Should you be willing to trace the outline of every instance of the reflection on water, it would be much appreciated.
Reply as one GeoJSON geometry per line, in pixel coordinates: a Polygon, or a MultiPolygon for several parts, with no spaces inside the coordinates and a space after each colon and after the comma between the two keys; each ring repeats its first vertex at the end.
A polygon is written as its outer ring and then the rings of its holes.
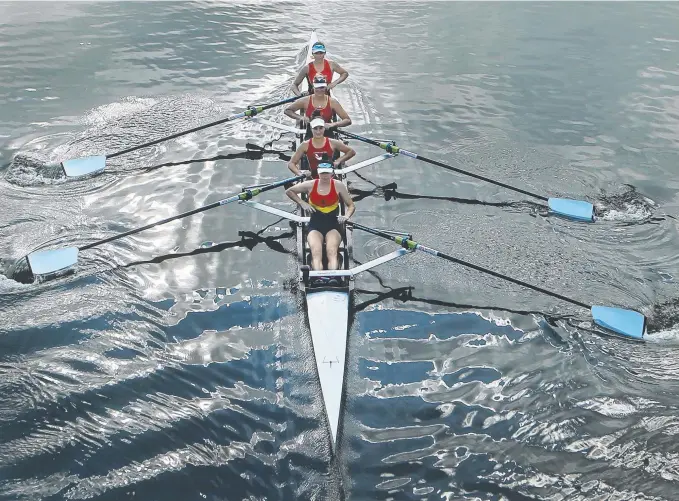
{"type": "MultiPolygon", "coordinates": [[[[292,137],[251,122],[226,124],[110,160],[102,176],[69,180],[53,164],[74,156],[109,153],[287,96],[310,27],[316,26],[330,53],[351,75],[334,93],[353,119],[352,130],[539,194],[587,199],[596,204],[600,220],[587,226],[548,215],[543,206],[516,193],[400,156],[350,177],[359,222],[411,232],[418,241],[474,263],[589,303],[618,305],[647,312],[651,331],[644,345],[600,335],[591,327],[587,312],[465,268],[415,254],[356,278],[355,312],[349,337],[345,404],[339,456],[333,460],[302,298],[295,291],[294,231],[287,222],[234,203],[80,253],[78,272],[55,281],[24,285],[0,276],[0,499],[213,499],[675,499],[678,465],[672,442],[677,429],[677,290],[676,163],[679,78],[674,4],[461,4],[325,5],[317,11],[297,4],[45,4],[37,21],[29,4],[1,4],[0,147],[0,256],[3,268],[34,249],[82,245],[224,198],[246,186],[285,178],[292,137]],[[327,28],[327,19],[342,19],[355,36],[341,36],[327,28]],[[274,151],[242,155],[248,143],[274,151]]],[[[354,258],[361,263],[395,249],[391,243],[357,233],[354,258]]],[[[290,209],[282,191],[271,191],[258,201],[290,209]]],[[[359,161],[381,152],[351,140],[359,161]]],[[[266,116],[288,123],[281,107],[266,116]]]]}

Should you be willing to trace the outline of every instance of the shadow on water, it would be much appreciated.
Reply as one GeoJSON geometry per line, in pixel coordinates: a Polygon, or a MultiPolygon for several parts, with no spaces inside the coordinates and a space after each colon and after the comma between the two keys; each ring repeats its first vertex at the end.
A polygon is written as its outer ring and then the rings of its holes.
{"type": "MultiPolygon", "coordinates": [[[[126,268],[146,264],[157,264],[165,261],[209,253],[216,253],[227,249],[244,247],[251,251],[259,244],[264,244],[272,251],[283,254],[295,254],[290,250],[285,248],[278,240],[291,238],[296,234],[293,232],[284,233],[276,236],[260,237],[261,233],[266,230],[266,228],[256,233],[249,231],[239,231],[239,235],[242,237],[240,241],[226,242],[217,244],[213,243],[207,244],[204,247],[183,253],[176,253],[159,256],[148,260],[131,262],[121,267],[126,268]]],[[[278,223],[272,223],[272,226],[278,223]]]]}
{"type": "Polygon", "coordinates": [[[260,160],[264,159],[266,155],[276,156],[278,159],[288,161],[290,160],[289,150],[284,150],[272,149],[266,145],[262,146],[250,143],[246,143],[246,151],[226,154],[222,154],[207,158],[199,158],[180,161],[168,162],[139,169],[139,170],[147,172],[170,166],[184,165],[194,163],[200,163],[221,160],[243,159],[252,160],[260,160]]]}

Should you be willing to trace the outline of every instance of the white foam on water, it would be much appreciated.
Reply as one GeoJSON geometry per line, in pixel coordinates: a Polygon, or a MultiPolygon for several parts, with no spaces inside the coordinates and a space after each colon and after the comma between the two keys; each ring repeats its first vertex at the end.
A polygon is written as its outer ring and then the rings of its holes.
{"type": "Polygon", "coordinates": [[[661,342],[664,344],[679,344],[679,325],[670,329],[665,330],[646,334],[645,338],[647,342],[661,342]]]}

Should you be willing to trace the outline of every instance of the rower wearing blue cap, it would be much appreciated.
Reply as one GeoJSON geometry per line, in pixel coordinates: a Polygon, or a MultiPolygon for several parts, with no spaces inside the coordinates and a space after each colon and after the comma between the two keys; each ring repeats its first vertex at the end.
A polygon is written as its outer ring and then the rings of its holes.
{"type": "Polygon", "coordinates": [[[326,47],[322,42],[318,41],[313,44],[311,49],[313,60],[308,65],[304,65],[300,70],[292,86],[292,90],[295,95],[301,96],[300,84],[306,79],[308,84],[308,89],[312,91],[314,79],[317,75],[324,75],[327,83],[327,92],[330,93],[330,90],[347,79],[349,75],[347,71],[340,66],[337,62],[326,59],[326,47]],[[339,78],[333,82],[332,79],[334,73],[339,73],[339,78]]]}

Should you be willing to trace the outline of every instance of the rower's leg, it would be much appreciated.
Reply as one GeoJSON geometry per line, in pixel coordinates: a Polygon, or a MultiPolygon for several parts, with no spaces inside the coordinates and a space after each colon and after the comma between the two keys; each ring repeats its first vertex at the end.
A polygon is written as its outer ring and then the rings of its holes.
{"type": "Polygon", "coordinates": [[[327,233],[325,238],[326,244],[326,253],[328,260],[328,270],[334,270],[338,269],[338,250],[342,239],[340,234],[335,228],[327,233]]]}
{"type": "Polygon", "coordinates": [[[312,261],[312,270],[322,270],[323,268],[322,260],[323,256],[323,236],[318,230],[313,230],[308,233],[307,240],[309,247],[311,251],[312,261]]]}

